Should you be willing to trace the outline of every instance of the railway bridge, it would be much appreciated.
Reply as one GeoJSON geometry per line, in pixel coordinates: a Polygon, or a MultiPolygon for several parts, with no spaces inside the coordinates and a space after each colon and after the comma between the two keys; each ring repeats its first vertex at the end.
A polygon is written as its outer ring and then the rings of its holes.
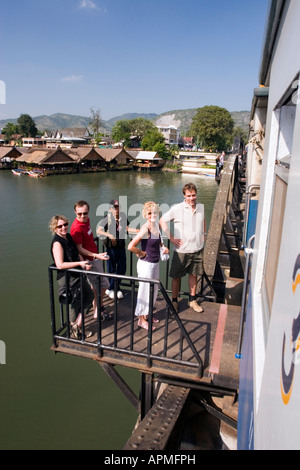
{"type": "MultiPolygon", "coordinates": [[[[193,415],[194,409],[200,407],[234,433],[236,429],[239,377],[239,361],[237,351],[241,333],[241,296],[243,281],[243,265],[240,254],[242,236],[241,232],[243,211],[243,183],[236,156],[229,156],[223,172],[207,237],[204,255],[205,275],[198,281],[198,299],[205,312],[197,313],[188,307],[186,292],[182,292],[177,315],[169,298],[168,279],[164,285],[159,281],[128,276],[119,276],[106,273],[98,275],[97,303],[100,312],[101,299],[100,276],[121,277],[124,299],[104,299],[107,310],[114,315],[111,321],[94,319],[92,310],[83,320],[82,335],[79,340],[72,337],[69,318],[69,304],[63,305],[58,303],[57,283],[53,280],[57,268],[53,265],[49,267],[49,282],[52,340],[51,349],[57,353],[71,354],[96,361],[114,381],[139,413],[139,423],[123,449],[128,450],[170,450],[179,449],[184,438],[182,432],[189,416],[193,415]],[[154,315],[157,321],[155,330],[145,330],[138,327],[134,314],[137,288],[140,281],[150,283],[149,306],[153,297],[154,285],[158,284],[159,294],[154,310],[150,307],[149,318],[150,325],[154,315]],[[141,390],[138,398],[116,368],[117,365],[138,370],[141,374],[141,390]],[[87,337],[88,330],[93,334],[87,337]]],[[[81,277],[92,273],[72,269],[65,272],[66,280],[74,271],[81,277]]]]}

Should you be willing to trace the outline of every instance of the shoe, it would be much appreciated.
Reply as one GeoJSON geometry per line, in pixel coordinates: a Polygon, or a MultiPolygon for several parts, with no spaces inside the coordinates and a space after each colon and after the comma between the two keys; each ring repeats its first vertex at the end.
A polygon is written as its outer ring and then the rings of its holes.
{"type": "MultiPolygon", "coordinates": [[[[92,336],[94,334],[89,330],[85,330],[85,338],[88,338],[92,336]]],[[[79,331],[82,336],[82,328],[79,328],[79,331]]]]}
{"type": "Polygon", "coordinates": [[[102,315],[102,320],[106,320],[108,321],[113,319],[113,315],[106,312],[103,312],[102,315]]]}
{"type": "Polygon", "coordinates": [[[188,306],[194,310],[195,311],[199,313],[203,312],[204,311],[202,307],[198,304],[196,300],[192,300],[194,301],[188,302],[188,306]]]}
{"type": "Polygon", "coordinates": [[[73,324],[72,326],[71,324],[71,335],[76,339],[80,338],[79,337],[79,329],[77,324],[73,324]]]}
{"type": "Polygon", "coordinates": [[[174,301],[172,301],[172,304],[174,308],[176,313],[178,313],[178,302],[174,301]]]}
{"type": "Polygon", "coordinates": [[[114,291],[112,290],[106,289],[105,293],[112,299],[114,299],[114,291]]]}
{"type": "Polygon", "coordinates": [[[124,297],[123,293],[120,291],[118,291],[117,294],[117,298],[120,299],[124,297]]]}
{"type": "Polygon", "coordinates": [[[108,320],[112,320],[113,319],[113,315],[109,313],[108,314],[103,306],[101,309],[101,317],[102,321],[108,320]]]}

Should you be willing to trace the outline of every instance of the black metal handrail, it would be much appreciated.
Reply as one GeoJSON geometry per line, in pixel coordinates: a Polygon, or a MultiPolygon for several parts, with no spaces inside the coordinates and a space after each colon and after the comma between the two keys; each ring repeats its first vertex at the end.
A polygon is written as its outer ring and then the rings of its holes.
{"type": "MultiPolygon", "coordinates": [[[[200,280],[199,285],[199,290],[196,295],[198,297],[208,301],[217,302],[217,295],[215,290],[208,276],[204,269],[203,275],[200,280]]],[[[166,292],[172,292],[169,288],[169,267],[170,259],[164,263],[166,268],[165,271],[165,284],[164,284],[166,292]]],[[[133,254],[130,250],[129,255],[129,267],[128,271],[131,278],[133,275],[133,254]]],[[[168,238],[164,243],[167,247],[171,254],[171,243],[168,238]]],[[[180,296],[185,296],[189,295],[189,292],[180,290],[178,294],[180,296]]],[[[97,246],[97,250],[99,253],[99,237],[95,237],[94,240],[97,246]]],[[[106,249],[104,245],[102,247],[102,252],[105,252],[106,249]]],[[[105,265],[104,267],[104,273],[105,271],[105,265]]]]}
{"type": "MultiPolygon", "coordinates": [[[[100,312],[101,300],[101,277],[119,279],[129,285],[131,292],[131,300],[130,311],[131,313],[130,342],[129,348],[125,349],[118,346],[118,316],[117,287],[115,282],[114,313],[114,335],[113,346],[103,344],[101,315],[99,314],[97,320],[97,338],[95,342],[86,341],[85,330],[85,318],[82,314],[82,335],[81,339],[77,339],[71,338],[70,329],[69,306],[68,300],[66,300],[66,310],[60,303],[60,322],[57,326],[57,310],[55,306],[57,302],[55,295],[55,287],[53,279],[53,273],[58,270],[54,264],[48,267],[50,299],[51,321],[53,344],[56,348],[58,338],[72,342],[94,346],[97,350],[100,357],[102,356],[104,350],[118,351],[118,352],[141,357],[146,358],[147,366],[151,369],[151,364],[154,359],[158,359],[161,361],[176,364],[183,364],[187,366],[196,368],[198,377],[203,377],[203,362],[180,318],[177,314],[167,293],[164,287],[160,281],[152,279],[147,279],[130,276],[122,276],[114,274],[85,271],[74,269],[65,270],[66,288],[66,299],[68,299],[69,281],[70,276],[75,274],[80,277],[81,289],[82,290],[84,276],[97,275],[97,306],[98,312],[100,312]],[[149,325],[152,325],[153,313],[153,298],[154,286],[157,285],[166,303],[165,319],[164,344],[162,355],[155,355],[152,351],[152,328],[149,328],[147,334],[148,340],[146,353],[134,350],[134,327],[135,293],[138,282],[150,283],[149,296],[149,325]],[[179,359],[171,358],[167,356],[168,346],[168,326],[170,316],[178,325],[180,331],[179,352],[178,350],[179,359]],[[183,361],[183,339],[186,340],[195,360],[196,361],[183,361]],[[64,315],[64,309],[66,312],[66,319],[64,315]]],[[[83,297],[81,294],[81,312],[83,312],[83,297]]]]}

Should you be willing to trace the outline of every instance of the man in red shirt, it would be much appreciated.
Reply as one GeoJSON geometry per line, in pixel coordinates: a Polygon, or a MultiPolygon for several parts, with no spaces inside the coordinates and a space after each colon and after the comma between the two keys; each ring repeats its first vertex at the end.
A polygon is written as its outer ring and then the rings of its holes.
{"type": "MultiPolygon", "coordinates": [[[[72,224],[70,233],[77,246],[79,252],[85,260],[89,260],[92,262],[92,266],[91,270],[96,272],[103,273],[103,265],[102,260],[106,259],[106,253],[98,253],[97,246],[94,240],[93,233],[90,226],[89,211],[89,204],[85,201],[78,201],[74,206],[76,217],[72,224]]],[[[110,286],[107,277],[101,277],[101,315],[103,319],[111,319],[111,315],[107,314],[103,305],[103,299],[106,289],[110,286]]],[[[94,311],[94,318],[97,318],[97,302],[96,298],[97,286],[97,276],[91,276],[88,276],[95,294],[93,303],[94,311]]]]}

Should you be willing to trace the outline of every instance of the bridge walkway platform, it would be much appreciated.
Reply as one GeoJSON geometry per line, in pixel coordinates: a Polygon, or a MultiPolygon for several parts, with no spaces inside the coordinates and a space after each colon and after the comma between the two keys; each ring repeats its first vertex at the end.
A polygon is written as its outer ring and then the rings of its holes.
{"type": "Polygon", "coordinates": [[[114,315],[112,320],[99,321],[93,317],[93,310],[85,317],[83,337],[77,339],[73,338],[68,328],[68,323],[64,319],[54,333],[52,349],[56,352],[65,353],[91,359],[103,363],[133,368],[137,369],[145,373],[158,374],[188,382],[205,382],[217,387],[223,387],[234,390],[238,389],[239,361],[235,356],[238,339],[241,307],[237,306],[205,301],[199,302],[203,308],[203,312],[199,313],[188,307],[187,299],[182,298],[179,303],[179,311],[177,315],[172,310],[160,291],[153,313],[153,317],[160,322],[154,323],[155,330],[146,330],[138,326],[133,307],[135,293],[129,290],[124,290],[124,298],[116,301],[109,299],[105,299],[106,310],[114,315]],[[87,331],[91,332],[93,336],[87,337],[87,331]]]}

